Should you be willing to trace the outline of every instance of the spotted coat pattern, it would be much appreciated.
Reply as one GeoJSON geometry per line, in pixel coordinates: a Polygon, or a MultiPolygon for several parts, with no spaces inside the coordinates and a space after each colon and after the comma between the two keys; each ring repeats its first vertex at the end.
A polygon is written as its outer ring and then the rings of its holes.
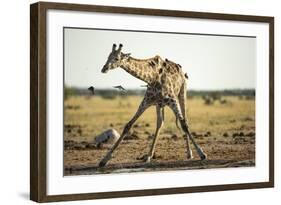
{"type": "Polygon", "coordinates": [[[147,83],[147,89],[144,97],[137,111],[133,117],[125,126],[121,136],[101,161],[99,165],[104,167],[109,159],[110,159],[113,152],[122,140],[127,134],[135,122],[147,108],[153,105],[156,106],[157,121],[157,125],[152,145],[148,155],[145,158],[146,162],[150,162],[153,156],[155,147],[160,130],[163,124],[164,107],[167,106],[171,108],[180,124],[185,134],[184,136],[187,143],[187,158],[192,158],[192,153],[188,143],[190,138],[198,154],[202,160],[207,157],[199,145],[195,141],[190,133],[187,123],[185,111],[186,103],[186,78],[180,65],[167,59],[163,60],[160,56],[156,55],[157,56],[147,59],[137,59],[132,57],[128,54],[121,52],[122,44],[120,44],[118,50],[115,51],[116,45],[114,44],[107,61],[102,70],[104,73],[115,68],[120,67],[135,77],[147,83]]]}

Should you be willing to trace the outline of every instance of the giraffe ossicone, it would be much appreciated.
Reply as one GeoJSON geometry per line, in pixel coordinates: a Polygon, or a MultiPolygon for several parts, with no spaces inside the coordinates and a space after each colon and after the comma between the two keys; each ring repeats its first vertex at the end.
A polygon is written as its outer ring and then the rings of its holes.
{"type": "Polygon", "coordinates": [[[187,157],[188,159],[192,158],[192,153],[189,144],[189,138],[202,161],[206,159],[206,155],[201,148],[195,141],[189,130],[187,123],[186,112],[186,77],[180,65],[167,59],[163,60],[160,56],[157,55],[151,58],[145,59],[139,59],[131,57],[130,53],[122,53],[123,44],[119,44],[118,50],[116,44],[113,44],[111,53],[110,53],[106,62],[101,71],[102,73],[106,73],[110,70],[120,67],[133,76],[147,83],[147,89],[143,99],[137,111],[133,117],[125,126],[121,136],[100,162],[99,166],[105,166],[110,159],[114,151],[128,133],[132,126],[148,107],[152,106],[156,106],[157,124],[155,134],[149,153],[146,158],[146,162],[150,162],[153,157],[156,144],[164,119],[163,112],[164,107],[167,106],[171,108],[180,124],[182,129],[185,134],[184,135],[187,145],[187,157]]]}

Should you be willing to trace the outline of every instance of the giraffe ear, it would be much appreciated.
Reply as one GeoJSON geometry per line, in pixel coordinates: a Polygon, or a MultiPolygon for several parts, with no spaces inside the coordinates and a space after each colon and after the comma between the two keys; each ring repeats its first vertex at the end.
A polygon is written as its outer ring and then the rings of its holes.
{"type": "Polygon", "coordinates": [[[123,59],[126,59],[130,57],[131,53],[125,53],[127,54],[123,54],[123,59]]]}

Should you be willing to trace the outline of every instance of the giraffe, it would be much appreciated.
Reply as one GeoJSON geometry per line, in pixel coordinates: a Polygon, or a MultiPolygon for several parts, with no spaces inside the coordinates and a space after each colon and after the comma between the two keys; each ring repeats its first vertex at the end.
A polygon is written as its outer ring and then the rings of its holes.
{"type": "Polygon", "coordinates": [[[185,107],[186,102],[186,77],[182,70],[180,65],[168,60],[168,59],[163,60],[160,56],[156,55],[157,56],[147,59],[138,59],[131,57],[130,53],[125,53],[121,52],[123,45],[120,43],[118,49],[116,49],[116,44],[113,44],[111,53],[110,53],[106,62],[101,71],[102,73],[106,73],[110,70],[120,67],[135,77],[147,83],[147,89],[143,99],[138,108],[135,114],[129,122],[125,126],[122,133],[119,138],[100,162],[99,166],[104,167],[111,158],[114,151],[128,133],[132,126],[148,107],[152,106],[156,106],[157,122],[155,134],[149,153],[144,158],[145,163],[149,163],[153,157],[156,143],[161,128],[162,128],[164,120],[164,106],[169,106],[176,116],[176,122],[180,122],[181,127],[184,133],[187,149],[187,159],[193,158],[189,140],[190,139],[202,161],[206,159],[206,155],[201,148],[195,141],[189,130],[187,122],[185,107]]]}

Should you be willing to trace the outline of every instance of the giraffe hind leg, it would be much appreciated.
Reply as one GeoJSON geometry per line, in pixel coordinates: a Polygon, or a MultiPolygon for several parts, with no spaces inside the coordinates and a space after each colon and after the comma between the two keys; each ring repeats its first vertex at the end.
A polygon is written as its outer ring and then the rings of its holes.
{"type": "Polygon", "coordinates": [[[206,159],[207,156],[206,155],[201,148],[195,141],[193,137],[190,133],[185,119],[184,119],[180,109],[179,103],[174,99],[172,99],[171,103],[168,104],[168,105],[173,111],[176,117],[179,119],[182,129],[185,133],[190,139],[196,150],[198,154],[201,159],[202,160],[206,159]]]}
{"type": "Polygon", "coordinates": [[[190,147],[189,136],[185,134],[184,133],[183,137],[186,142],[187,152],[187,159],[193,159],[193,156],[192,151],[190,147]]]}
{"type": "Polygon", "coordinates": [[[201,147],[196,143],[192,135],[191,135],[186,122],[183,118],[182,120],[180,120],[182,128],[186,134],[187,134],[195,148],[198,154],[201,159],[201,160],[205,160],[207,157],[207,156],[203,151],[201,147]]]}

